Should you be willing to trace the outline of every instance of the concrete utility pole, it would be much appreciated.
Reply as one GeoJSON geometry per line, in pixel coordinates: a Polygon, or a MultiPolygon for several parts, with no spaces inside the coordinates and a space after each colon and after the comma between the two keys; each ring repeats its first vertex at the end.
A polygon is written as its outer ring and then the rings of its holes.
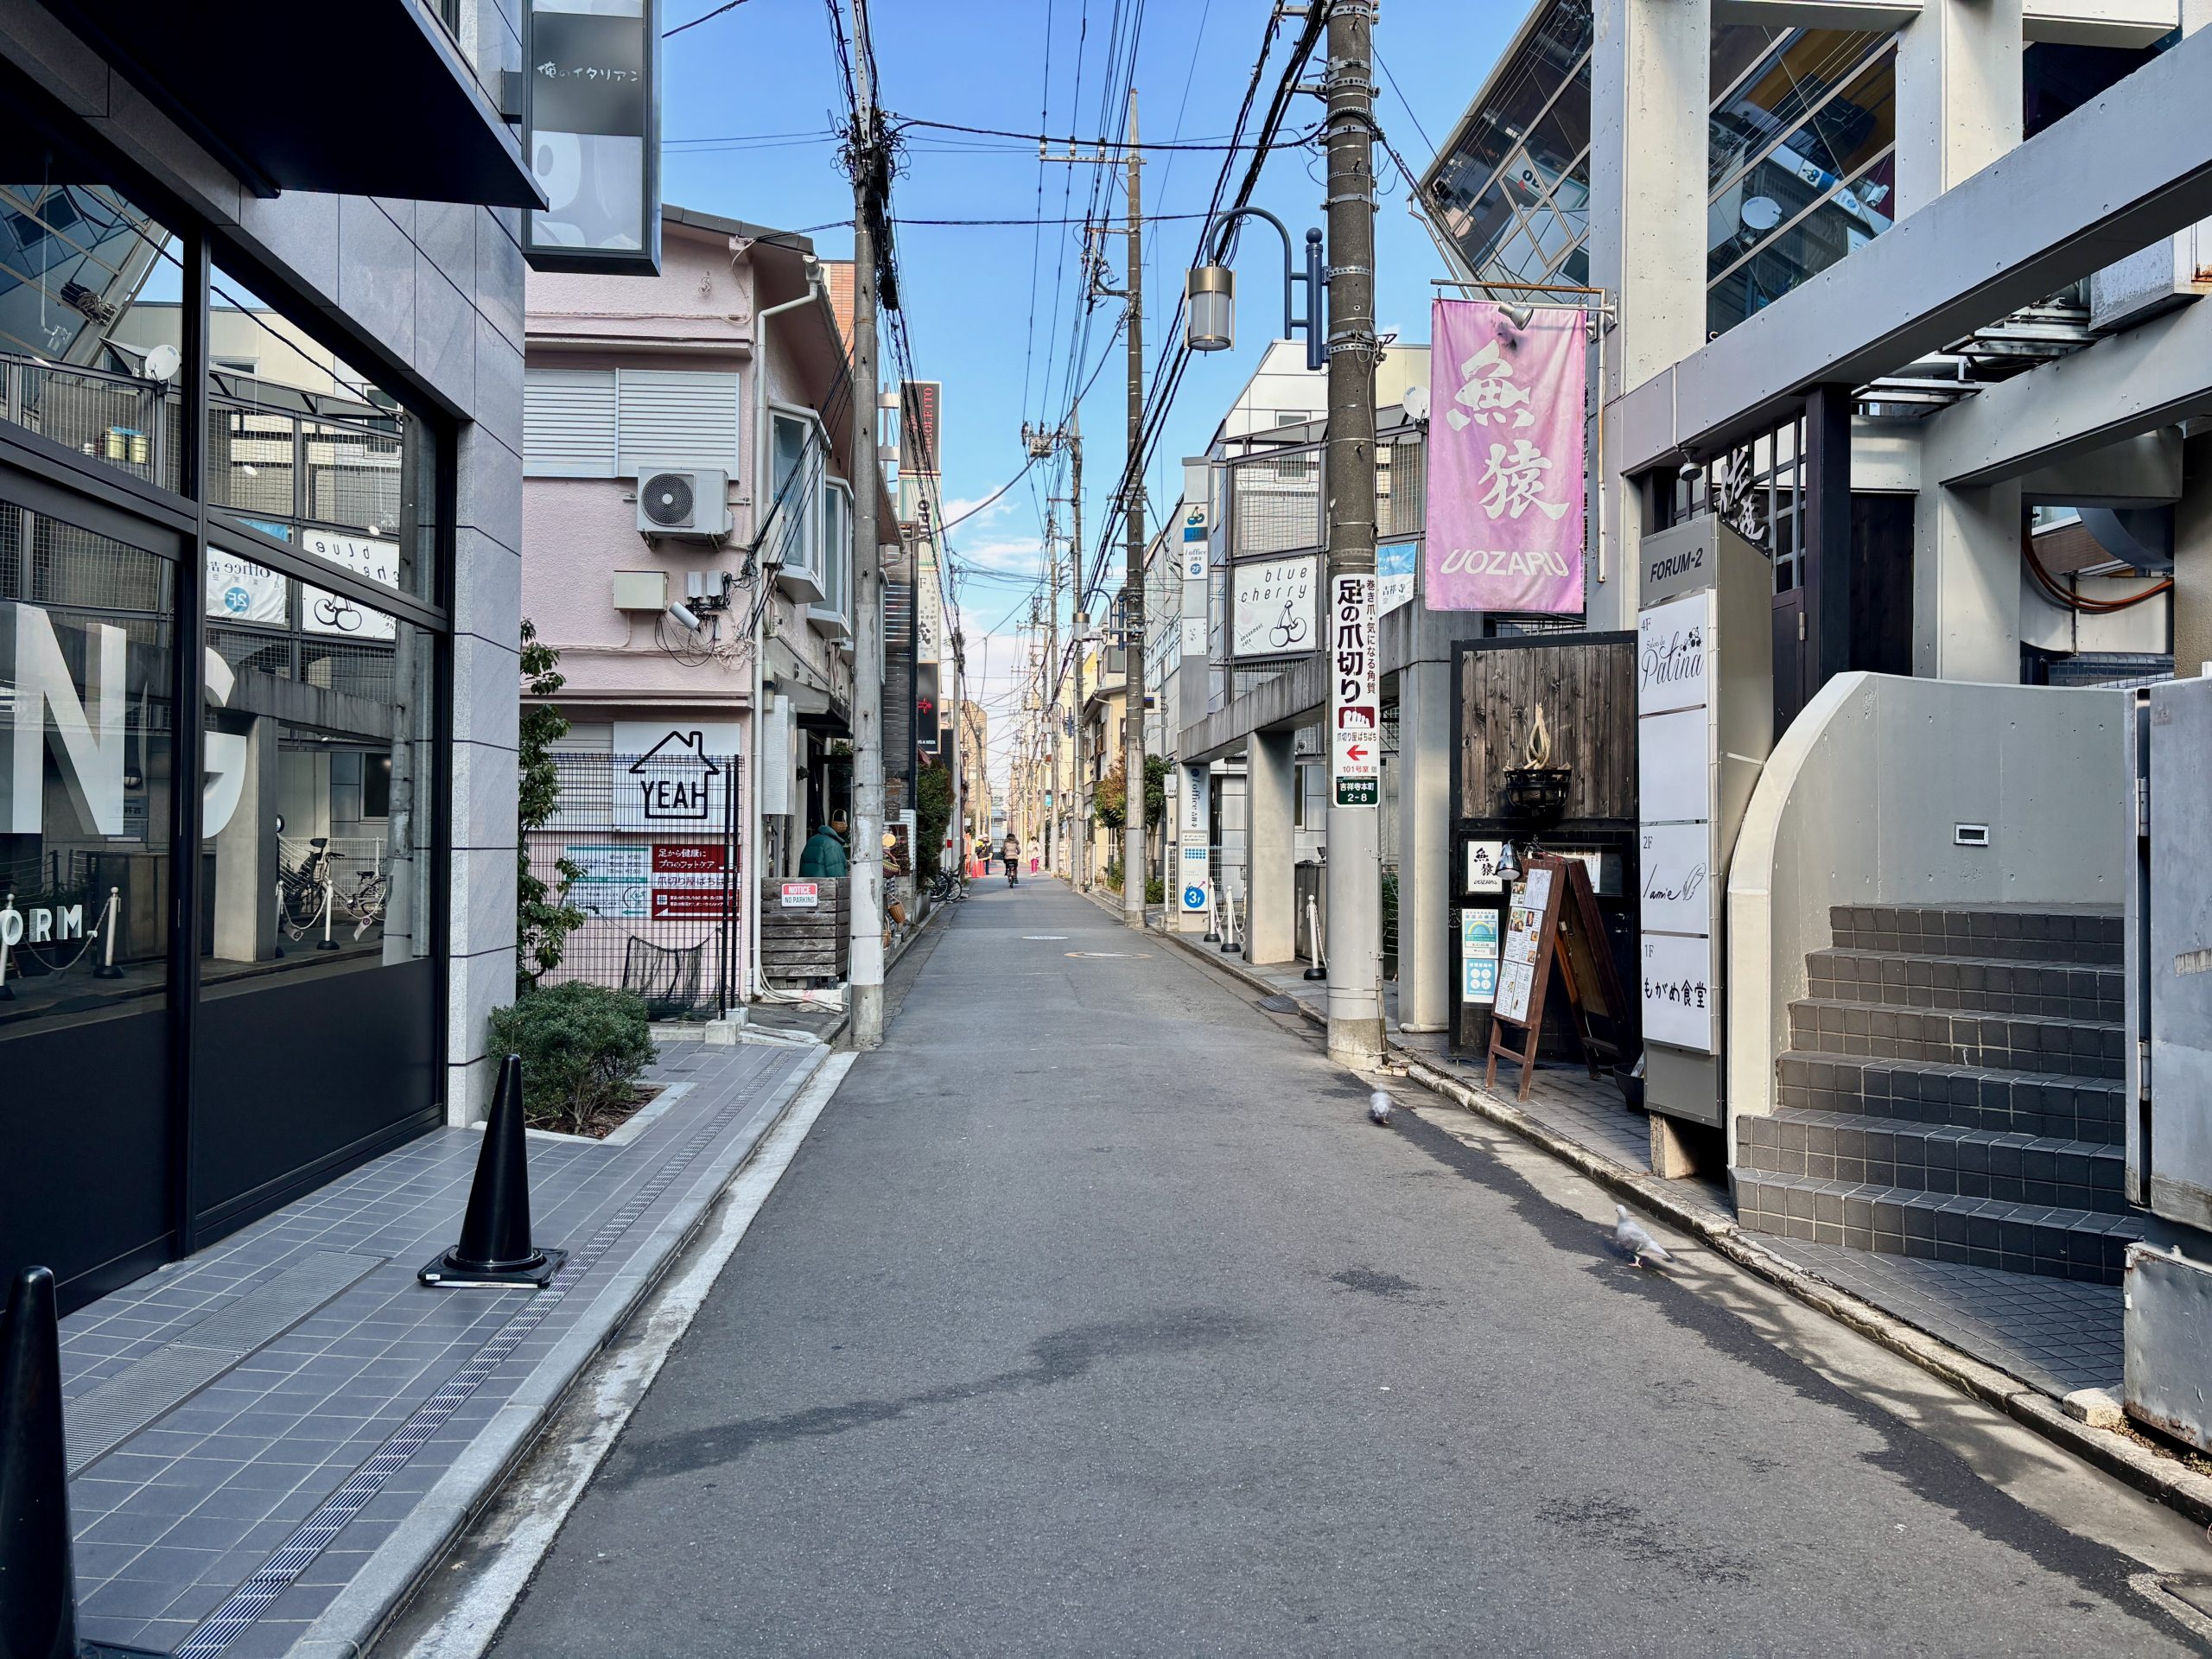
{"type": "Polygon", "coordinates": [[[1373,315],[1376,187],[1372,167],[1374,0],[1335,0],[1329,15],[1326,105],[1328,253],[1327,600],[1330,694],[1327,706],[1332,789],[1326,812],[1328,1052],[1338,1062],[1365,1065],[1380,1058],[1384,1046],[1381,941],[1379,797],[1380,696],[1376,590],[1374,394],[1376,349],[1373,315]]]}
{"type": "Polygon", "coordinates": [[[875,251],[871,217],[883,178],[873,86],[869,79],[866,0],[855,0],[856,82],[855,291],[852,383],[854,481],[855,485],[855,738],[853,836],[849,852],[849,968],[851,1040],[855,1050],[874,1050],[882,1043],[884,1021],[883,858],[885,797],[882,741],[882,593],[877,505],[883,485],[875,439],[878,416],[875,251]]]}
{"type": "MultiPolygon", "coordinates": [[[[1142,471],[1139,460],[1144,410],[1144,370],[1142,353],[1142,257],[1138,97],[1133,84],[1128,97],[1127,181],[1128,317],[1128,461],[1125,468],[1126,564],[1122,588],[1124,664],[1124,810],[1122,912],[1125,926],[1143,929],[1147,871],[1145,808],[1144,629],[1143,565],[1146,543],[1142,471]]],[[[1373,537],[1370,524],[1368,569],[1373,569],[1373,537]]]]}
{"type": "Polygon", "coordinates": [[[1054,834],[1055,817],[1065,808],[1061,798],[1060,764],[1062,751],[1058,697],[1058,607],[1061,590],[1060,569],[1054,541],[1056,524],[1048,509],[1046,557],[1050,580],[1050,603],[1046,620],[1046,647],[1039,677],[1039,710],[1047,734],[1048,773],[1050,795],[1046,805],[1043,868],[1048,872],[1056,868],[1055,857],[1064,838],[1054,834]]]}
{"type": "MultiPolygon", "coordinates": [[[[964,664],[961,632],[955,628],[950,637],[953,657],[950,678],[952,721],[950,759],[952,791],[950,831],[956,861],[951,874],[964,880],[970,859],[972,845],[965,817],[964,664]]],[[[941,687],[940,710],[944,705],[941,687]]],[[[950,607],[943,607],[949,616],[950,607]]]]}
{"type": "Polygon", "coordinates": [[[1072,540],[1070,547],[1072,683],[1069,820],[1073,842],[1071,851],[1071,878],[1080,893],[1091,887],[1092,834],[1087,818],[1088,798],[1084,788],[1085,736],[1084,654],[1088,627],[1084,590],[1083,518],[1083,454],[1078,408],[1071,410],[1066,436],[1071,463],[1072,540]]]}

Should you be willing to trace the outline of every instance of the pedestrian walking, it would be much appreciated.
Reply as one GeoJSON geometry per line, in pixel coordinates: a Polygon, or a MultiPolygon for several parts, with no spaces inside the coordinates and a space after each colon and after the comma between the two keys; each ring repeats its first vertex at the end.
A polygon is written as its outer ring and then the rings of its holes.
{"type": "Polygon", "coordinates": [[[801,877],[843,878],[849,873],[846,838],[846,814],[838,810],[809,838],[802,852],[798,872],[801,877]]]}
{"type": "Polygon", "coordinates": [[[1019,884],[1019,863],[1021,854],[1020,843],[1014,832],[1009,830],[1005,837],[1001,849],[1009,887],[1019,884]]]}

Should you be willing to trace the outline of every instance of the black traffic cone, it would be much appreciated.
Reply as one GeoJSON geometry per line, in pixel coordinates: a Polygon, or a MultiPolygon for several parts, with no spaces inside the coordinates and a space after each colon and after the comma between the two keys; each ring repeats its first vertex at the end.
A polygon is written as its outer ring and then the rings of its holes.
{"type": "Polygon", "coordinates": [[[547,1286],[567,1255],[564,1250],[535,1249],[531,1241],[519,1056],[509,1055],[503,1063],[499,1086],[486,1128],[459,1243],[422,1269],[417,1276],[425,1285],[492,1287],[547,1286]]]}
{"type": "Polygon", "coordinates": [[[77,1659],[74,1591],[54,1278],[49,1268],[32,1266],[17,1274],[4,1315],[0,1315],[0,1659],[77,1659]]]}

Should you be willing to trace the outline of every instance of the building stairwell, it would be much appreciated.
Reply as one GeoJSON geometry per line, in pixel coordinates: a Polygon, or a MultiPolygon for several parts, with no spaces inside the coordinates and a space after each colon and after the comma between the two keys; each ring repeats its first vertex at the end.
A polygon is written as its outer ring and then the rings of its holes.
{"type": "Polygon", "coordinates": [[[1906,1256],[2116,1285],[2127,1244],[2163,1230],[2125,1200],[2122,918],[2114,912],[1838,906],[1831,912],[1833,945],[1808,956],[1808,995],[1790,1004],[1790,1045],[1777,1058],[1777,1110],[1739,1119],[1734,1179],[1740,1223],[1751,1231],[1906,1256]]]}

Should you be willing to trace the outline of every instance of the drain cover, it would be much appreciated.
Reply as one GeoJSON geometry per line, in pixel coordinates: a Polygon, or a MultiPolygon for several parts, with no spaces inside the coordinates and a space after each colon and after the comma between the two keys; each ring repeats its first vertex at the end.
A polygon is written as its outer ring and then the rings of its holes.
{"type": "Polygon", "coordinates": [[[1289,1013],[1298,1011],[1299,1004],[1295,999],[1288,995],[1278,994],[1272,994],[1260,998],[1258,1005],[1262,1009],[1273,1013],[1289,1013]]]}

